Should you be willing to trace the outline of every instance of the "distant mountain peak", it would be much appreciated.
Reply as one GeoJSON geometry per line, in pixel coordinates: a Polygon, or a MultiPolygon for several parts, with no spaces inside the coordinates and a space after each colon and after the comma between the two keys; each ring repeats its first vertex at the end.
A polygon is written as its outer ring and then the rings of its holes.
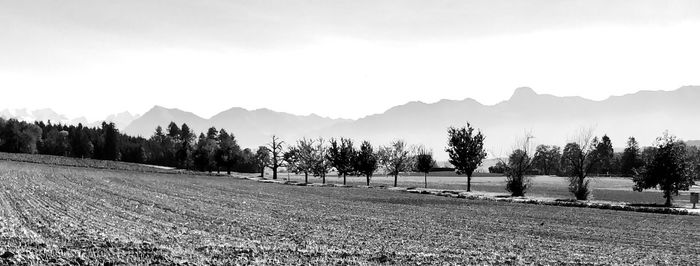
{"type": "Polygon", "coordinates": [[[514,92],[510,99],[510,100],[519,99],[528,99],[538,95],[532,88],[528,87],[518,87],[514,92]]]}

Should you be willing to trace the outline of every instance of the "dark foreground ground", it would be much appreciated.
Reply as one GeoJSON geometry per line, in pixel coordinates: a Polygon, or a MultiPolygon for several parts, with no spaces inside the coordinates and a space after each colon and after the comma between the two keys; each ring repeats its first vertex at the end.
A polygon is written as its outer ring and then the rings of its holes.
{"type": "Polygon", "coordinates": [[[696,216],[680,216],[581,208],[573,208],[459,199],[407,193],[396,193],[379,189],[286,186],[254,182],[237,178],[81,168],[18,162],[0,161],[0,265],[9,263],[114,265],[123,264],[339,264],[499,264],[503,263],[528,264],[598,263],[603,264],[700,264],[700,219],[696,216]]]}

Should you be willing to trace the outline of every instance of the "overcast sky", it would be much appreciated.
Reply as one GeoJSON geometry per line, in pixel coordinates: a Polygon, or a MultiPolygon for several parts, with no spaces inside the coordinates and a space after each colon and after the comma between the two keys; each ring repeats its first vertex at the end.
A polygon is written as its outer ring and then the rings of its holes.
{"type": "Polygon", "coordinates": [[[597,100],[641,90],[672,90],[684,85],[700,85],[700,1],[542,1],[524,0],[502,1],[327,0],[233,1],[130,0],[112,1],[0,0],[0,108],[51,108],[70,117],[85,116],[94,121],[118,112],[144,113],[154,105],[184,109],[205,117],[235,106],[251,109],[264,107],[296,114],[314,113],[331,117],[356,118],[383,111],[390,107],[415,100],[434,102],[439,100],[472,98],[486,104],[494,104],[508,98],[516,87],[529,86],[538,92],[562,96],[576,95],[597,100]]]}

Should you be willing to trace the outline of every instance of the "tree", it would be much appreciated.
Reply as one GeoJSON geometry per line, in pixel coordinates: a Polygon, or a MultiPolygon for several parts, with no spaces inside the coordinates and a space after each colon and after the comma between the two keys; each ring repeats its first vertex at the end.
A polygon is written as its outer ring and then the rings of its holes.
{"type": "Polygon", "coordinates": [[[515,197],[524,196],[530,184],[529,174],[533,166],[534,161],[531,155],[531,149],[530,140],[535,137],[528,133],[522,141],[520,141],[519,145],[516,145],[509,157],[505,168],[506,182],[506,190],[512,193],[510,194],[515,197]]]}
{"type": "Polygon", "coordinates": [[[535,154],[532,160],[533,162],[533,167],[539,169],[543,175],[548,175],[556,174],[559,172],[561,157],[561,150],[559,146],[538,145],[536,149],[535,154]]]}
{"type": "Polygon", "coordinates": [[[256,154],[249,148],[245,148],[241,153],[239,159],[234,166],[234,171],[238,172],[249,173],[254,173],[259,172],[258,165],[256,161],[256,154]]]}
{"type": "Polygon", "coordinates": [[[694,183],[692,176],[693,172],[692,165],[688,163],[686,144],[666,132],[656,140],[657,144],[654,150],[653,155],[649,157],[642,171],[634,176],[633,180],[635,184],[633,190],[642,192],[645,189],[655,188],[657,187],[664,192],[665,206],[671,206],[673,194],[677,196],[680,190],[688,190],[694,183]]]}
{"type": "Polygon", "coordinates": [[[488,167],[489,174],[490,173],[504,174],[506,170],[507,166],[507,164],[501,160],[499,160],[496,164],[496,165],[488,167]]]}
{"type": "Polygon", "coordinates": [[[292,171],[298,174],[303,172],[305,176],[305,183],[308,183],[308,177],[309,173],[313,173],[315,161],[314,159],[315,151],[314,141],[304,138],[297,141],[296,146],[290,148],[290,149],[285,155],[285,160],[287,164],[292,166],[292,171]]]}
{"type": "Polygon", "coordinates": [[[90,158],[94,150],[94,146],[91,142],[87,134],[86,135],[86,130],[80,122],[77,127],[75,127],[68,133],[71,138],[71,152],[73,157],[82,158],[90,158]]]}
{"type": "Polygon", "coordinates": [[[265,167],[269,166],[271,161],[270,154],[270,149],[265,146],[259,146],[255,156],[256,162],[258,166],[261,173],[261,177],[264,177],[264,171],[265,167]]]}
{"type": "Polygon", "coordinates": [[[622,154],[620,163],[621,167],[620,171],[623,176],[627,176],[632,177],[635,173],[635,169],[636,169],[642,166],[642,163],[639,145],[634,137],[629,137],[627,142],[627,146],[622,154]]]}
{"type": "Polygon", "coordinates": [[[332,138],[330,141],[330,146],[328,149],[328,153],[327,155],[332,167],[335,167],[338,173],[338,175],[343,177],[343,184],[346,185],[346,175],[351,174],[354,169],[353,164],[354,163],[355,151],[352,140],[351,139],[341,138],[340,143],[335,139],[332,138]]]}
{"type": "Polygon", "coordinates": [[[313,175],[322,178],[322,183],[325,184],[326,180],[326,175],[332,167],[327,155],[328,151],[323,138],[319,138],[316,145],[312,151],[311,158],[311,167],[313,175]]]}
{"type": "Polygon", "coordinates": [[[298,168],[299,164],[299,150],[296,148],[298,147],[290,146],[287,151],[283,153],[283,161],[287,171],[295,174],[299,174],[303,172],[298,168]]]}
{"type": "Polygon", "coordinates": [[[193,132],[190,129],[188,125],[183,123],[179,133],[180,133],[179,138],[180,142],[179,147],[176,153],[177,166],[188,170],[192,163],[192,144],[194,140],[195,136],[193,132]]]}
{"type": "Polygon", "coordinates": [[[207,131],[205,146],[205,149],[207,153],[208,161],[208,165],[207,170],[211,173],[216,168],[218,173],[219,166],[216,159],[216,152],[219,148],[218,137],[219,139],[219,131],[214,127],[210,127],[207,131]]]}
{"type": "Polygon", "coordinates": [[[377,170],[379,161],[378,156],[373,150],[371,143],[367,141],[363,141],[358,152],[356,156],[355,164],[356,172],[360,175],[364,175],[366,178],[367,186],[369,186],[373,173],[377,170]]]}
{"type": "Polygon", "coordinates": [[[592,138],[592,130],[588,129],[589,130],[581,130],[579,134],[574,141],[567,144],[563,150],[562,159],[562,165],[570,181],[569,187],[569,191],[573,193],[578,200],[586,200],[590,192],[588,186],[590,181],[586,179],[593,168],[597,165],[598,161],[596,153],[597,142],[592,138]]]}
{"type": "Polygon", "coordinates": [[[700,180],[700,147],[696,146],[690,146],[688,147],[687,148],[687,155],[688,161],[693,171],[692,172],[692,176],[693,180],[700,180]]]}
{"type": "Polygon", "coordinates": [[[167,134],[166,136],[170,138],[175,141],[175,140],[179,140],[179,139],[181,136],[181,131],[177,124],[171,121],[167,129],[167,134]]]}
{"type": "Polygon", "coordinates": [[[102,127],[104,143],[102,154],[104,160],[118,160],[119,158],[118,136],[119,134],[116,128],[114,123],[109,123],[103,122],[102,127]]]}
{"type": "Polygon", "coordinates": [[[412,160],[411,153],[405,141],[401,140],[395,140],[388,146],[381,147],[379,151],[379,157],[381,163],[387,171],[388,174],[394,176],[394,187],[397,187],[398,176],[400,172],[410,170],[412,165],[411,160],[412,160]]]}
{"type": "Polygon", "coordinates": [[[206,136],[202,133],[200,133],[195,149],[193,153],[193,163],[196,170],[201,171],[206,171],[210,164],[209,159],[208,142],[206,136]]]}
{"type": "Polygon", "coordinates": [[[59,131],[59,128],[52,127],[47,133],[45,138],[43,142],[43,148],[40,152],[44,154],[56,155],[63,156],[67,156],[69,152],[70,146],[68,139],[68,132],[64,130],[59,131]]]}
{"type": "Polygon", "coordinates": [[[216,159],[218,167],[224,167],[230,176],[231,170],[235,163],[237,159],[240,152],[240,148],[237,143],[234,136],[223,129],[221,129],[219,133],[218,140],[218,148],[216,152],[216,159]]]}
{"type": "Polygon", "coordinates": [[[415,163],[414,168],[419,172],[424,173],[424,180],[425,188],[427,188],[427,175],[436,164],[435,160],[433,160],[432,152],[426,150],[424,147],[419,148],[415,157],[415,163]]]}
{"type": "Polygon", "coordinates": [[[449,162],[455,166],[457,174],[467,174],[467,191],[471,191],[471,178],[473,173],[478,167],[487,154],[483,147],[484,135],[479,131],[475,134],[473,129],[469,123],[464,127],[458,128],[450,127],[448,130],[448,144],[446,151],[449,155],[449,162]]]}
{"type": "Polygon", "coordinates": [[[272,156],[271,157],[271,162],[270,167],[273,171],[273,179],[277,179],[277,170],[280,166],[283,161],[282,154],[283,150],[282,146],[284,142],[280,140],[277,136],[273,135],[270,143],[268,143],[268,146],[272,156]]]}
{"type": "Polygon", "coordinates": [[[606,134],[601,139],[601,141],[597,143],[596,147],[595,147],[598,160],[598,165],[599,165],[597,173],[600,174],[600,173],[609,174],[612,170],[612,164],[614,156],[614,150],[610,139],[606,134]]]}

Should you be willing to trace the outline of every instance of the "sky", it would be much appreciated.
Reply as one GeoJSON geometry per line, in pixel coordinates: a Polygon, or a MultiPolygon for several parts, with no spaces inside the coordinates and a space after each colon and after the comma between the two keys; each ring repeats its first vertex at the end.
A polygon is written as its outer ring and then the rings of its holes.
{"type": "Polygon", "coordinates": [[[441,99],[474,99],[485,104],[494,104],[508,99],[516,88],[526,86],[538,92],[562,96],[579,96],[596,100],[643,90],[673,90],[685,85],[700,85],[700,1],[636,1],[598,0],[580,1],[499,0],[483,1],[350,0],[346,1],[284,0],[225,1],[141,0],[104,1],[100,0],[0,0],[0,108],[51,108],[70,117],[84,116],[91,120],[104,119],[107,115],[126,111],[142,114],[155,105],[186,110],[207,118],[232,107],[263,108],[303,115],[312,113],[333,118],[360,118],[411,101],[435,102],[441,99]]]}

